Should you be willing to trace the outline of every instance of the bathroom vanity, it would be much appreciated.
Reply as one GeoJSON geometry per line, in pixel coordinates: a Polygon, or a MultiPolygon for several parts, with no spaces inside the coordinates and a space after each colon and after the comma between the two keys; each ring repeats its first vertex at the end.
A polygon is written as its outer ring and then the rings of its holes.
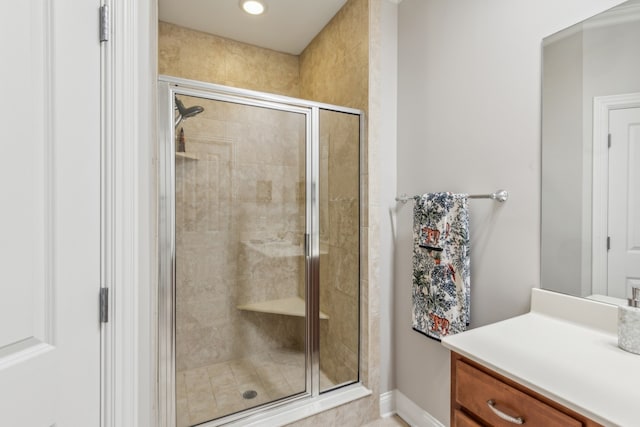
{"type": "Polygon", "coordinates": [[[640,356],[621,350],[617,344],[617,306],[538,289],[532,289],[531,311],[527,314],[444,338],[443,345],[451,350],[451,426],[511,426],[522,422],[528,426],[638,426],[637,404],[640,398],[640,356]]]}
{"type": "Polygon", "coordinates": [[[596,427],[601,425],[580,414],[567,408],[520,384],[452,351],[451,356],[451,399],[452,405],[451,412],[452,426],[464,427],[485,425],[474,420],[489,422],[493,426],[504,426],[525,424],[529,426],[559,427],[582,426],[596,427]]]}

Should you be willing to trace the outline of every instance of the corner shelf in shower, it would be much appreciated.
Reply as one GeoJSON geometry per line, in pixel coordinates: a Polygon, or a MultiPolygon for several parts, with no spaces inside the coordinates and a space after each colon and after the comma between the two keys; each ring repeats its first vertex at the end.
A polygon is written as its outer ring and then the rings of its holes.
{"type": "MultiPolygon", "coordinates": [[[[236,306],[240,310],[258,312],[284,315],[300,317],[305,317],[305,301],[299,297],[292,297],[288,298],[271,300],[236,306]]],[[[329,319],[328,315],[320,311],[320,319],[329,319]]]]}
{"type": "Polygon", "coordinates": [[[195,161],[199,158],[195,155],[197,154],[182,152],[176,152],[175,154],[176,160],[186,160],[195,161]]]}

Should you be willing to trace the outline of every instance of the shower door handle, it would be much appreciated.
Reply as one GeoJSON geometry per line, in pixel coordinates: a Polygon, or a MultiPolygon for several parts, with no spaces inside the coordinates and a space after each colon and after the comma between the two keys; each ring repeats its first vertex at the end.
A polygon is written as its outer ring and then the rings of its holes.
{"type": "Polygon", "coordinates": [[[304,236],[304,255],[305,257],[309,257],[311,256],[310,251],[310,235],[307,233],[305,233],[304,236]]]}

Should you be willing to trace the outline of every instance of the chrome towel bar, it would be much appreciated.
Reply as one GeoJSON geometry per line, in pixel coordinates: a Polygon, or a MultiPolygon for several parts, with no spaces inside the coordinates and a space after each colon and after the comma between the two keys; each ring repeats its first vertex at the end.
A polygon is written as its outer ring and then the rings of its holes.
{"type": "MultiPolygon", "coordinates": [[[[467,197],[474,199],[492,199],[502,203],[508,200],[509,195],[506,190],[500,189],[493,193],[489,194],[470,195],[467,197]]],[[[411,200],[419,196],[409,196],[406,194],[402,194],[396,197],[395,200],[402,203],[406,203],[411,200]]]]}

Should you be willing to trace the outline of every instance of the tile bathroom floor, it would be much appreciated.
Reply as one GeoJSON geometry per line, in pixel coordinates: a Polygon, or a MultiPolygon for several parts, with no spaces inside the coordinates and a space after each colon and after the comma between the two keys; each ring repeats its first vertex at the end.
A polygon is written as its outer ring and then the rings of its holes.
{"type": "Polygon", "coordinates": [[[395,415],[388,417],[379,419],[371,422],[362,427],[409,427],[410,425],[397,415],[395,415]]]}
{"type": "MultiPolygon", "coordinates": [[[[177,427],[191,426],[272,401],[305,391],[305,364],[304,353],[296,351],[281,349],[250,358],[237,359],[176,373],[176,403],[177,427]],[[243,393],[251,390],[257,393],[255,397],[250,399],[243,398],[243,393]]],[[[334,385],[324,373],[321,373],[321,390],[334,385]]]]}

